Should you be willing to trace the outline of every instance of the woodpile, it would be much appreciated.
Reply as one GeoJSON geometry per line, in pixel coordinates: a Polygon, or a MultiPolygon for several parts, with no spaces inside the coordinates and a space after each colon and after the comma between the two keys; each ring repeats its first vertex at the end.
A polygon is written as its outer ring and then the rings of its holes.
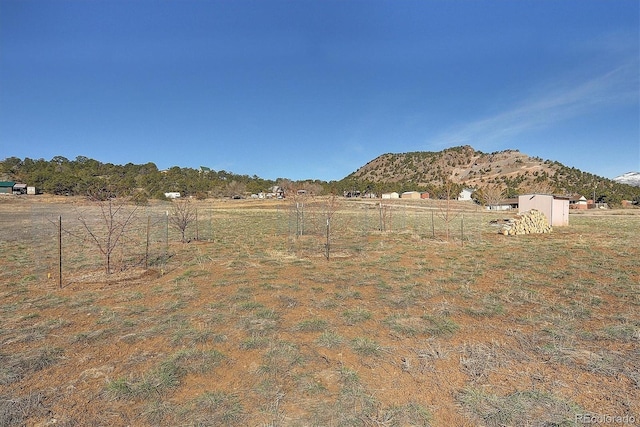
{"type": "Polygon", "coordinates": [[[550,233],[552,229],[545,215],[537,210],[533,209],[525,213],[519,215],[515,218],[510,220],[508,223],[504,224],[500,232],[504,235],[516,235],[540,233],[550,233]]]}

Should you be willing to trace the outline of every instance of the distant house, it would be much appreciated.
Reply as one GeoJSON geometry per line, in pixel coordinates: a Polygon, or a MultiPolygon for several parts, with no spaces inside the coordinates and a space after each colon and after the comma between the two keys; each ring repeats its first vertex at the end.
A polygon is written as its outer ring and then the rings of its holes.
{"type": "Polygon", "coordinates": [[[574,195],[569,198],[569,208],[572,209],[587,209],[588,207],[588,201],[584,196],[578,195],[574,195]]]}
{"type": "Polygon", "coordinates": [[[398,199],[399,197],[399,193],[395,192],[390,192],[392,193],[383,193],[381,197],[383,199],[398,199]]]}
{"type": "Polygon", "coordinates": [[[403,192],[400,197],[404,199],[420,199],[421,197],[419,192],[415,191],[406,191],[408,192],[403,192]]]}
{"type": "Polygon", "coordinates": [[[430,197],[430,196],[429,192],[423,192],[420,194],[420,198],[423,199],[429,199],[430,197]]]}
{"type": "Polygon", "coordinates": [[[178,192],[166,192],[168,193],[164,193],[165,197],[169,199],[176,199],[181,197],[181,194],[178,192]]]}
{"type": "Polygon", "coordinates": [[[535,209],[543,213],[547,218],[551,226],[569,226],[569,197],[565,197],[542,194],[527,194],[518,196],[518,205],[519,213],[524,213],[529,211],[535,209]]]}
{"type": "Polygon", "coordinates": [[[460,193],[458,197],[459,202],[460,201],[471,201],[472,199],[472,195],[475,190],[470,188],[464,188],[460,193]]]}
{"type": "Polygon", "coordinates": [[[264,192],[264,196],[259,198],[265,198],[269,199],[273,198],[282,199],[285,197],[285,193],[284,188],[283,188],[279,186],[271,186],[266,194],[264,192]]]}
{"type": "Polygon", "coordinates": [[[518,209],[518,198],[510,198],[502,200],[495,203],[485,205],[487,210],[502,211],[514,209],[518,209]]]}
{"type": "Polygon", "coordinates": [[[13,194],[13,188],[15,184],[15,182],[11,181],[0,181],[0,194],[13,194]]]}

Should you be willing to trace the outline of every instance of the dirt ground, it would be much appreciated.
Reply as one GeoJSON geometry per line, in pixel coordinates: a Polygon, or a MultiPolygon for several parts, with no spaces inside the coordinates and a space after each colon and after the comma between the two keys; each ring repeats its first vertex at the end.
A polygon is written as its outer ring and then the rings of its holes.
{"type": "MultiPolygon", "coordinates": [[[[331,232],[332,256],[326,260],[324,228],[311,226],[301,235],[291,235],[290,212],[274,201],[205,202],[199,206],[214,209],[212,238],[182,243],[173,235],[167,244],[170,257],[155,266],[132,265],[107,275],[98,256],[73,267],[60,289],[54,262],[38,265],[33,258],[42,254],[31,234],[1,231],[0,294],[0,426],[195,426],[214,425],[289,426],[519,426],[582,425],[586,419],[619,424],[640,424],[640,210],[571,213],[569,227],[556,228],[551,234],[506,237],[488,224],[497,216],[465,207],[464,216],[469,232],[463,240],[432,231],[429,213],[406,214],[401,227],[383,231],[358,225],[364,216],[361,206],[344,202],[331,232]]],[[[0,199],[0,224],[5,231],[34,219],[34,205],[56,204],[56,211],[77,209],[83,200],[30,200],[0,199]]],[[[307,212],[308,218],[324,218],[320,209],[307,212]]]]}

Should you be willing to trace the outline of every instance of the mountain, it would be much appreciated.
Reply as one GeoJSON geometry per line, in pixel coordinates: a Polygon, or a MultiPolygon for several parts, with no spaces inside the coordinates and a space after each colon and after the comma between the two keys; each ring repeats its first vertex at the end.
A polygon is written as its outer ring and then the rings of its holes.
{"type": "Polygon", "coordinates": [[[522,192],[542,192],[566,195],[582,194],[591,199],[594,195],[597,200],[615,203],[625,199],[634,200],[640,196],[640,189],[567,166],[555,161],[532,157],[517,150],[507,150],[491,153],[483,153],[467,145],[447,149],[437,152],[388,153],[377,157],[344,178],[343,183],[348,184],[355,188],[373,188],[377,191],[403,191],[424,189],[428,191],[435,191],[448,183],[479,189],[500,189],[509,197],[522,192]]]}
{"type": "Polygon", "coordinates": [[[537,177],[541,174],[555,175],[555,170],[551,166],[550,162],[545,162],[541,159],[530,157],[515,150],[509,150],[488,154],[475,150],[469,146],[449,148],[439,152],[414,152],[395,154],[384,154],[371,161],[349,176],[356,179],[374,182],[410,182],[424,186],[432,184],[439,184],[447,180],[456,183],[464,183],[469,186],[477,186],[497,180],[503,180],[503,177],[514,178],[521,176],[537,177]]]}
{"type": "Polygon", "coordinates": [[[612,179],[616,182],[633,186],[640,187],[640,172],[629,172],[612,179]]]}
{"type": "MultiPolygon", "coordinates": [[[[445,149],[439,152],[415,152],[395,154],[384,154],[371,161],[352,174],[348,178],[378,183],[382,182],[409,183],[419,186],[441,185],[445,182],[451,182],[471,187],[482,187],[488,185],[516,186],[539,184],[554,184],[562,180],[571,171],[557,162],[545,161],[537,157],[531,157],[516,150],[507,150],[488,154],[474,150],[470,145],[445,149]]],[[[601,179],[594,176],[594,180],[601,179]]]]}

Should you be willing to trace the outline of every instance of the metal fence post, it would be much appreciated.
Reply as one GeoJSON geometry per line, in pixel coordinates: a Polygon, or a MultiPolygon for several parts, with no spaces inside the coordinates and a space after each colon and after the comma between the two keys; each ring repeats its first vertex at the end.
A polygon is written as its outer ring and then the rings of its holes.
{"type": "Polygon", "coordinates": [[[61,290],[62,288],[62,268],[63,270],[62,263],[62,219],[61,214],[58,219],[59,219],[58,224],[58,233],[59,265],[59,286],[61,290]]]}

